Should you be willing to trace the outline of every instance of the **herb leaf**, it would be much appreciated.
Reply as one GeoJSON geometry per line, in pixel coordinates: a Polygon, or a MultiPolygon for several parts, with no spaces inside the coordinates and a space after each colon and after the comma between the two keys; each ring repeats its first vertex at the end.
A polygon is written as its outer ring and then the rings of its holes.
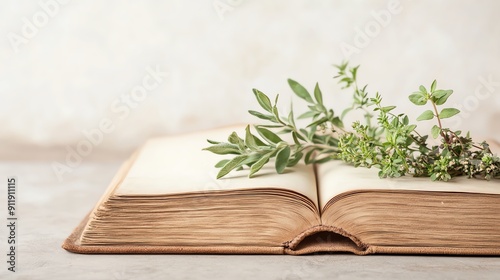
{"type": "Polygon", "coordinates": [[[256,129],[259,134],[267,141],[271,144],[276,144],[283,141],[280,137],[273,132],[265,128],[257,126],[256,129]]]}
{"type": "Polygon", "coordinates": [[[290,155],[290,148],[289,146],[285,146],[285,147],[281,149],[278,151],[275,164],[276,172],[279,174],[283,173],[284,170],[288,163],[288,162],[290,155]]]}
{"type": "Polygon", "coordinates": [[[417,119],[417,121],[428,120],[430,120],[434,118],[434,114],[431,110],[427,110],[423,112],[417,119]]]}
{"type": "Polygon", "coordinates": [[[449,118],[461,112],[457,109],[453,108],[444,108],[439,114],[440,119],[449,118]]]}
{"type": "Polygon", "coordinates": [[[218,173],[217,175],[217,179],[221,178],[226,175],[231,171],[243,165],[244,162],[248,159],[248,155],[240,155],[235,157],[225,164],[218,173]]]}
{"type": "Polygon", "coordinates": [[[258,90],[257,89],[253,89],[253,91],[256,97],[258,102],[264,110],[268,111],[268,112],[272,113],[272,106],[269,98],[264,94],[258,90]]]}
{"type": "Polygon", "coordinates": [[[291,88],[296,95],[301,98],[310,103],[314,103],[310,95],[306,89],[301,85],[297,82],[291,79],[288,79],[288,83],[291,88]]]}
{"type": "Polygon", "coordinates": [[[464,137],[460,130],[454,131],[444,126],[442,120],[453,117],[461,111],[455,108],[445,108],[438,111],[438,107],[444,105],[453,93],[451,89],[439,89],[435,79],[428,89],[420,85],[419,90],[409,95],[409,101],[418,106],[430,105],[428,110],[422,110],[417,121],[432,120],[436,122],[430,130],[430,135],[439,141],[439,145],[431,145],[427,143],[429,136],[416,131],[417,126],[411,123],[408,115],[398,112],[398,107],[384,104],[381,94],[370,95],[367,90],[367,85],[360,86],[357,80],[358,66],[350,67],[346,61],[337,67],[337,73],[335,77],[342,88],[352,90],[352,104],[340,111],[341,115],[336,115],[334,110],[325,106],[322,92],[316,82],[313,98],[306,89],[296,81],[289,79],[288,83],[295,94],[307,103],[308,111],[302,113],[298,119],[308,119],[304,127],[297,126],[292,107],[287,116],[281,116],[278,109],[278,94],[272,104],[270,97],[255,88],[253,92],[263,112],[249,110],[250,114],[269,123],[254,126],[260,138],[253,134],[249,125],[245,129],[245,139],[240,138],[236,132],[231,133],[226,142],[207,140],[211,145],[203,150],[222,155],[232,154],[234,158],[220,160],[215,166],[220,169],[217,178],[221,178],[233,170],[240,170],[250,166],[249,177],[252,177],[275,157],[274,167],[277,173],[283,173],[286,168],[299,164],[302,159],[305,164],[319,164],[332,160],[342,160],[356,167],[377,167],[381,178],[410,175],[428,177],[434,181],[447,181],[457,176],[475,177],[490,180],[500,178],[500,158],[492,153],[487,142],[474,142],[468,132],[464,137]],[[344,127],[344,116],[355,111],[360,112],[363,117],[352,124],[350,130],[344,127]],[[281,138],[278,133],[289,136],[281,138]]]}

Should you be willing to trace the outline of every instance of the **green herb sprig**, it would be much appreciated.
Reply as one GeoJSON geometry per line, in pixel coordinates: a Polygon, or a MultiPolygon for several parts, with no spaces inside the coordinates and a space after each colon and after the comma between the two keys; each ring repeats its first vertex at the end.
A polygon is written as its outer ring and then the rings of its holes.
{"type": "Polygon", "coordinates": [[[292,107],[288,116],[281,116],[277,108],[279,94],[275,97],[274,102],[265,94],[255,88],[253,92],[263,112],[249,110],[249,113],[266,123],[253,126],[258,136],[247,125],[243,138],[233,131],[226,142],[207,140],[212,145],[203,149],[221,155],[235,155],[230,159],[223,159],[214,166],[220,169],[217,178],[223,177],[233,170],[240,170],[246,167],[250,168],[249,177],[253,177],[259,170],[273,159],[276,172],[283,173],[286,168],[294,166],[303,159],[306,164],[319,164],[332,160],[342,160],[357,167],[377,167],[381,178],[409,175],[420,177],[429,177],[433,180],[447,181],[456,176],[474,177],[489,180],[500,177],[500,158],[492,153],[487,142],[474,143],[468,132],[464,137],[460,131],[454,131],[443,126],[443,120],[457,115],[460,111],[455,108],[441,108],[452,94],[452,90],[437,89],[437,81],[433,81],[429,89],[421,85],[418,91],[409,95],[409,100],[418,107],[427,105],[430,109],[423,111],[416,121],[436,120],[430,132],[433,138],[437,139],[439,145],[430,145],[426,142],[430,136],[419,134],[416,130],[417,125],[410,123],[409,117],[403,113],[395,114],[396,106],[382,105],[382,96],[377,92],[374,97],[370,97],[366,85],[362,87],[358,86],[357,77],[359,66],[349,67],[348,62],[336,66],[338,73],[335,77],[344,89],[352,90],[352,104],[338,116],[333,109],[325,107],[322,91],[317,83],[311,95],[305,87],[290,78],[288,84],[297,97],[306,102],[309,110],[300,115],[297,119],[306,119],[308,124],[303,127],[297,126],[292,107]],[[356,121],[351,125],[352,130],[346,131],[343,121],[348,112],[363,111],[363,120],[356,121]]]}

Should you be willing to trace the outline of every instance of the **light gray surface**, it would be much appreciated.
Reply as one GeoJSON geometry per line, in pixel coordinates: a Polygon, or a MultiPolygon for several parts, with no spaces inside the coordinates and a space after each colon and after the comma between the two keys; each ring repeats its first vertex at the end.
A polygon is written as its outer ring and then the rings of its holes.
{"type": "MultiPolygon", "coordinates": [[[[343,279],[385,279],[390,278],[403,279],[500,279],[500,258],[486,257],[401,256],[378,255],[361,257],[347,254],[333,255],[289,256],[238,256],[204,255],[83,255],[68,253],[59,247],[67,236],[93,206],[104,191],[108,182],[119,167],[120,162],[85,162],[68,174],[63,182],[59,182],[51,169],[50,162],[40,161],[5,161],[0,163],[0,172],[2,176],[0,217],[5,221],[6,176],[18,176],[19,230],[18,273],[7,272],[7,264],[3,260],[0,269],[0,279],[199,279],[325,279],[325,277],[343,279]]],[[[1,226],[0,231],[0,252],[4,257],[7,249],[6,236],[6,226],[1,226]]]]}

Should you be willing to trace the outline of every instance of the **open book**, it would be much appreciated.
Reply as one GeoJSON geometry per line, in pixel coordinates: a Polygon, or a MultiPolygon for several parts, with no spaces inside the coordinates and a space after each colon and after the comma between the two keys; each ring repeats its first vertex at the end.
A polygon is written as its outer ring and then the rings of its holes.
{"type": "Polygon", "coordinates": [[[487,181],[477,179],[457,178],[449,182],[433,182],[428,178],[405,177],[394,179],[379,179],[375,169],[357,168],[335,161],[316,166],[298,164],[279,176],[271,167],[264,169],[254,178],[248,179],[248,170],[234,171],[223,179],[215,179],[218,170],[214,166],[222,157],[202,150],[207,144],[206,139],[223,139],[236,128],[224,128],[180,136],[151,139],[125,163],[95,207],[62,245],[65,250],[80,253],[211,253],[244,254],[305,254],[319,252],[350,252],[361,255],[377,253],[500,255],[500,185],[497,180],[487,181]]]}

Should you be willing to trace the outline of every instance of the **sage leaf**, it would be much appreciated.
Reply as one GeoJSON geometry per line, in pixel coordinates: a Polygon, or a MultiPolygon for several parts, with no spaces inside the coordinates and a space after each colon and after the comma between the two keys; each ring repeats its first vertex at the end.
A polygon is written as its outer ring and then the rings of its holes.
{"type": "Polygon", "coordinates": [[[249,176],[250,178],[264,166],[269,160],[274,151],[268,153],[263,156],[256,162],[251,166],[249,176]]]}
{"type": "Polygon", "coordinates": [[[287,167],[292,167],[296,165],[300,160],[302,158],[303,154],[302,152],[297,152],[294,154],[294,158],[288,162],[287,167]]]}
{"type": "Polygon", "coordinates": [[[275,120],[279,123],[283,123],[280,118],[279,116],[279,112],[276,106],[273,106],[272,110],[273,112],[273,116],[274,114],[275,120]]]}
{"type": "Polygon", "coordinates": [[[337,116],[332,119],[331,118],[331,123],[335,126],[342,129],[344,128],[344,125],[341,119],[337,116]]]}
{"type": "Polygon", "coordinates": [[[310,95],[306,89],[301,85],[297,82],[291,79],[288,79],[288,83],[291,88],[296,95],[301,98],[310,103],[314,103],[310,95]]]}
{"type": "Polygon", "coordinates": [[[283,172],[286,167],[287,166],[290,155],[290,148],[289,146],[285,146],[285,147],[278,151],[276,158],[275,167],[276,170],[278,174],[284,173],[283,172]]]}
{"type": "Polygon", "coordinates": [[[221,142],[208,139],[207,138],[207,142],[211,144],[215,144],[213,145],[217,144],[221,143],[221,142]]]}
{"type": "Polygon", "coordinates": [[[323,100],[322,93],[319,87],[318,83],[317,82],[314,90],[314,94],[315,98],[318,103],[319,104],[323,105],[323,100]]]}
{"type": "Polygon", "coordinates": [[[310,164],[313,163],[314,157],[314,152],[318,149],[314,148],[310,150],[309,150],[306,154],[304,159],[306,164],[310,164]]]}
{"type": "Polygon", "coordinates": [[[231,171],[236,168],[241,167],[248,158],[248,155],[241,155],[235,157],[225,164],[218,173],[217,175],[217,179],[221,178],[226,175],[231,171]]]}
{"type": "Polygon", "coordinates": [[[257,131],[264,139],[265,140],[271,144],[276,144],[283,141],[280,137],[273,132],[265,128],[257,126],[256,129],[257,131]]]}
{"type": "Polygon", "coordinates": [[[268,115],[261,113],[257,111],[251,110],[247,111],[252,115],[257,117],[261,119],[272,121],[277,123],[277,121],[273,115],[268,115]]]}
{"type": "Polygon", "coordinates": [[[232,154],[240,154],[240,151],[237,145],[226,143],[221,143],[202,149],[205,150],[210,151],[210,152],[221,155],[232,154]]]}
{"type": "Polygon", "coordinates": [[[248,124],[245,130],[245,143],[248,148],[252,150],[257,150],[258,148],[258,144],[256,143],[254,135],[252,134],[250,130],[250,126],[248,124]]]}
{"type": "Polygon", "coordinates": [[[291,126],[296,127],[294,113],[293,109],[293,105],[291,103],[290,107],[290,111],[287,119],[291,126]]]}
{"type": "Polygon", "coordinates": [[[240,151],[245,151],[246,148],[244,143],[242,139],[238,136],[236,132],[232,132],[228,138],[228,141],[229,143],[237,145],[240,151]]]}
{"type": "Polygon", "coordinates": [[[324,117],[320,119],[315,121],[307,126],[308,127],[315,127],[329,120],[328,119],[327,117],[326,117],[324,117]]]}
{"type": "Polygon", "coordinates": [[[215,165],[216,168],[220,168],[224,166],[224,165],[230,161],[229,159],[225,159],[220,161],[215,165]]]}
{"type": "Polygon", "coordinates": [[[323,158],[318,160],[314,160],[314,163],[317,164],[321,164],[329,161],[333,159],[330,157],[325,157],[323,158]]]}
{"type": "Polygon", "coordinates": [[[260,91],[256,89],[253,89],[253,91],[255,95],[258,102],[263,109],[271,113],[272,111],[272,106],[270,100],[265,94],[260,91]]]}

